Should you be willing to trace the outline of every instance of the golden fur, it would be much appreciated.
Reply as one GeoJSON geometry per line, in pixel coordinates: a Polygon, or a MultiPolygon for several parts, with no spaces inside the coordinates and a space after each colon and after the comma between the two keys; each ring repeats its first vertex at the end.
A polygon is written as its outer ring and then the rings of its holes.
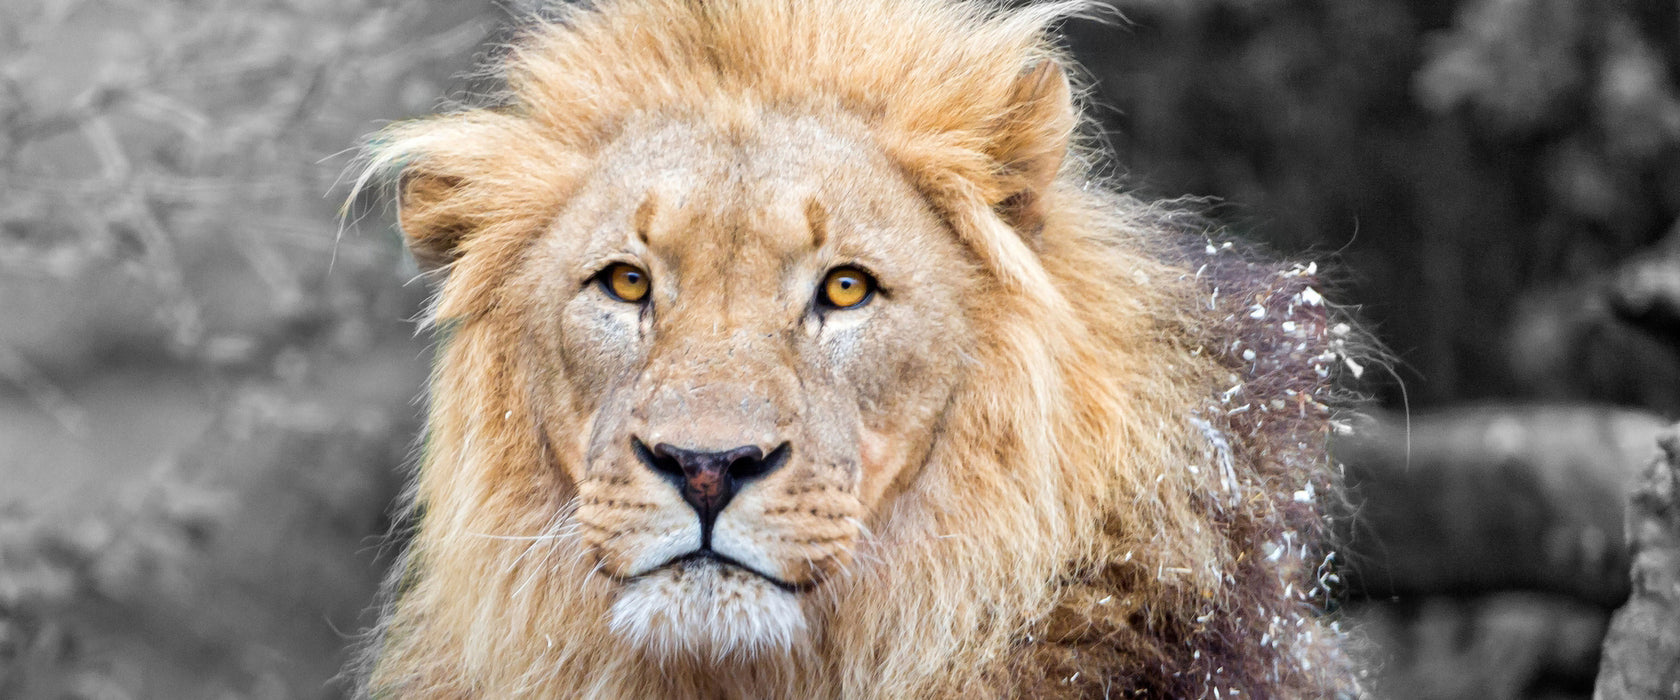
{"type": "Polygon", "coordinates": [[[918,698],[1014,696],[1319,697],[1354,691],[1336,632],[1315,615],[1319,503],[1335,489],[1325,451],[1329,378],[1344,360],[1309,271],[1265,266],[1172,225],[1172,215],[1094,187],[1071,140],[1079,118],[1046,27],[1075,8],[887,0],[614,0],[535,23],[502,60],[507,90],[495,104],[396,126],[375,139],[370,174],[401,172],[401,224],[418,259],[444,275],[432,315],[443,336],[432,384],[429,428],[411,499],[414,532],[368,652],[366,693],[380,697],[663,697],[918,698]],[[792,444],[791,462],[740,493],[719,518],[716,538],[763,577],[727,565],[669,563],[694,541],[693,513],[631,453],[634,439],[709,446],[792,444]],[[803,295],[835,264],[866,264],[881,280],[880,298],[856,311],[813,311],[803,295]],[[610,299],[588,282],[603,264],[629,259],[647,269],[655,288],[641,309],[610,299]]]}

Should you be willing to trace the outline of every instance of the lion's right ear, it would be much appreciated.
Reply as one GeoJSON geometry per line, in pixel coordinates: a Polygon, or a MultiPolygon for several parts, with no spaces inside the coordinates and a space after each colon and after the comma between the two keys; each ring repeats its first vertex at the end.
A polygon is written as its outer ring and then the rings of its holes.
{"type": "Polygon", "coordinates": [[[399,225],[408,248],[422,271],[431,271],[445,267],[457,257],[462,241],[473,231],[473,221],[449,204],[460,197],[464,181],[459,177],[434,173],[418,168],[409,168],[400,175],[398,183],[399,225]]]}
{"type": "Polygon", "coordinates": [[[398,221],[408,247],[422,270],[431,271],[452,266],[483,239],[528,233],[551,216],[579,161],[537,130],[528,119],[489,110],[472,110],[394,125],[374,137],[367,150],[368,168],[357,185],[358,190],[374,178],[396,180],[398,221]]]}

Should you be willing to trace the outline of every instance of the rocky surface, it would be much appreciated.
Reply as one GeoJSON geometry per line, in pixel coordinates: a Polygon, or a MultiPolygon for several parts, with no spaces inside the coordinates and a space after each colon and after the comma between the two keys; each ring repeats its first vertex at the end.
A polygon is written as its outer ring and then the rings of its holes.
{"type": "Polygon", "coordinates": [[[1670,424],[1655,415],[1599,406],[1482,405],[1411,416],[1382,414],[1337,442],[1336,454],[1345,465],[1351,507],[1339,527],[1348,590],[1343,614],[1346,625],[1369,642],[1371,684],[1381,697],[1447,699],[1587,698],[1600,665],[1600,646],[1614,609],[1627,598],[1629,557],[1622,526],[1629,490],[1658,450],[1657,438],[1670,424]]]}
{"type": "Polygon", "coordinates": [[[1603,655],[1594,695],[1595,700],[1659,700],[1680,698],[1680,424],[1663,439],[1664,455],[1651,461],[1631,496],[1627,520],[1627,536],[1633,561],[1631,572],[1632,594],[1626,605],[1616,612],[1603,648],[1603,655]]]}

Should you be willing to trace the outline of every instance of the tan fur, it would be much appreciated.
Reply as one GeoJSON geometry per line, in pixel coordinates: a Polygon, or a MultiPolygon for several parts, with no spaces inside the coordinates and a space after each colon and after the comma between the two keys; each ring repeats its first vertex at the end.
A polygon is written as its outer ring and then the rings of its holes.
{"type": "Polygon", "coordinates": [[[401,224],[417,257],[445,274],[432,314],[443,336],[432,385],[429,429],[413,495],[413,536],[370,650],[366,692],[377,697],[668,697],[911,698],[1012,696],[1319,697],[1354,691],[1334,633],[1312,606],[1320,501],[1334,489],[1323,450],[1335,337],[1305,273],[1251,262],[1171,227],[1169,215],[1093,186],[1069,142],[1079,118],[1045,28],[1072,7],[1002,8],[910,0],[618,0],[535,24],[504,59],[508,90],[499,104],[395,126],[374,142],[370,175],[401,171],[401,224]],[[733,567],[662,565],[693,539],[693,512],[631,452],[631,438],[722,449],[744,444],[793,447],[788,464],[742,491],[720,517],[716,538],[794,591],[733,567]],[[858,310],[813,311],[808,299],[827,268],[860,263],[881,278],[880,296],[858,310]],[[588,280],[613,261],[641,264],[654,282],[645,309],[614,302],[588,280]]]}

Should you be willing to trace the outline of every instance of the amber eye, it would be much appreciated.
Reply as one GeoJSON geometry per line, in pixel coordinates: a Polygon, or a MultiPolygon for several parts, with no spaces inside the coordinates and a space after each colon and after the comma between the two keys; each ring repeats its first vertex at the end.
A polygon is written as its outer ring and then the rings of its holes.
{"type": "Polygon", "coordinates": [[[845,309],[860,307],[870,299],[875,286],[872,278],[866,273],[856,268],[847,266],[833,269],[826,276],[821,287],[821,302],[834,308],[845,309]]]}
{"type": "Polygon", "coordinates": [[[614,298],[620,301],[631,303],[639,303],[646,297],[650,285],[647,273],[634,265],[623,263],[616,263],[604,270],[600,276],[603,288],[614,298]]]}

